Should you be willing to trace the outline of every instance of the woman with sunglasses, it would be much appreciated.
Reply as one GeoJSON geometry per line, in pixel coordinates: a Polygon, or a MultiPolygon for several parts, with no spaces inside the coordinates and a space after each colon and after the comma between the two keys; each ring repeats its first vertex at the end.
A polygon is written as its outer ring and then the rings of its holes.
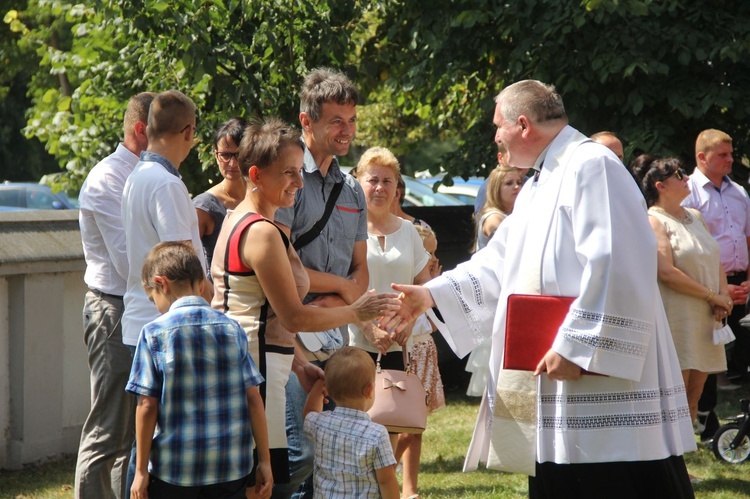
{"type": "Polygon", "coordinates": [[[713,345],[713,331],[716,323],[724,320],[731,311],[733,303],[729,296],[726,277],[720,263],[720,252],[718,244],[708,230],[699,210],[681,207],[681,203],[689,194],[688,177],[679,159],[663,158],[647,154],[637,157],[629,167],[643,193],[649,208],[649,218],[657,239],[659,287],[683,375],[691,418],[695,422],[698,402],[708,374],[726,371],[726,359],[723,345],[713,345]]]}
{"type": "Polygon", "coordinates": [[[238,157],[239,145],[248,122],[241,118],[232,118],[221,125],[215,134],[214,147],[214,156],[219,167],[219,172],[223,178],[221,182],[194,198],[193,202],[198,218],[200,235],[206,256],[206,261],[210,267],[217,238],[227,211],[233,209],[244,199],[246,191],[246,184],[239,170],[238,157]]]}

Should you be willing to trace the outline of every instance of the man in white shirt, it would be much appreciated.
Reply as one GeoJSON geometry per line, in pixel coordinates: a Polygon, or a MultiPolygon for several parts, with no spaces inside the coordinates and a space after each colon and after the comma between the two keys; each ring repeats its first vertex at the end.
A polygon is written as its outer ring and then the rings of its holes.
{"type": "MultiPolygon", "coordinates": [[[[511,166],[535,168],[537,174],[525,184],[511,213],[487,246],[467,262],[422,286],[392,286],[404,294],[399,318],[408,322],[435,306],[444,321],[431,312],[438,327],[460,357],[486,336],[491,336],[490,377],[464,469],[475,469],[481,459],[491,468],[530,474],[529,495],[532,499],[596,497],[694,497],[682,453],[696,449],[682,377],[657,285],[656,241],[648,221],[645,200],[613,151],[593,142],[569,126],[562,100],[553,87],[531,79],[508,86],[496,97],[495,140],[506,145],[511,166]],[[510,293],[575,297],[551,346],[533,372],[502,369],[507,305],[510,293]],[[582,375],[582,369],[604,376],[582,375]]],[[[394,319],[384,326],[391,327],[399,321],[394,319]]]]}
{"type": "Polygon", "coordinates": [[[145,92],[131,98],[127,106],[124,119],[124,139],[115,152],[98,163],[90,172],[81,189],[79,197],[79,222],[86,265],[84,280],[89,289],[86,295],[83,312],[84,342],[87,347],[91,389],[91,408],[82,430],[75,476],[75,496],[82,499],[126,498],[130,495],[125,492],[125,472],[133,439],[135,398],[124,390],[130,373],[131,355],[122,341],[121,321],[128,268],[125,244],[125,234],[121,217],[121,202],[124,185],[137,163],[140,154],[148,145],[146,130],[149,108],[155,93],[145,92]]]}
{"type": "Polygon", "coordinates": [[[750,198],[744,188],[730,179],[733,157],[732,138],[724,132],[716,129],[708,129],[701,132],[696,139],[696,168],[689,178],[690,193],[682,204],[700,211],[711,233],[719,244],[722,267],[726,274],[730,293],[735,306],[727,321],[737,339],[727,346],[728,375],[709,375],[698,408],[698,426],[702,440],[711,439],[720,425],[714,411],[717,401],[717,377],[721,377],[719,388],[737,388],[728,381],[738,380],[745,375],[750,364],[750,333],[739,325],[739,321],[745,314],[745,306],[750,288],[747,273],[750,262],[749,252],[750,242],[750,198]]]}
{"type": "MultiPolygon", "coordinates": [[[[142,152],[140,160],[125,184],[122,202],[122,219],[125,230],[128,267],[127,286],[124,298],[125,310],[122,321],[123,342],[134,352],[142,327],[160,315],[156,307],[149,299],[142,286],[141,272],[145,258],[152,247],[163,241],[191,241],[204,268],[206,264],[199,233],[197,216],[187,189],[178,172],[178,168],[188,155],[193,145],[196,121],[195,105],[188,97],[175,89],[157,94],[150,107],[147,130],[148,148],[142,152]]],[[[128,492],[135,473],[134,454],[131,455],[127,487],[128,492]]],[[[210,281],[206,280],[203,297],[208,301],[212,299],[213,291],[210,281]]]]}

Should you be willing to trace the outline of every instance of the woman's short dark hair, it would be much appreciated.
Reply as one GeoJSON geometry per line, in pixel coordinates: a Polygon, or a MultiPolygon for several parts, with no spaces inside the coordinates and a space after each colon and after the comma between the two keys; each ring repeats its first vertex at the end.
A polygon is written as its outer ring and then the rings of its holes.
{"type": "Polygon", "coordinates": [[[248,123],[244,118],[236,117],[225,122],[217,129],[214,140],[214,147],[218,149],[219,142],[226,137],[230,137],[235,146],[239,146],[248,123]]]}
{"type": "Polygon", "coordinates": [[[655,184],[666,179],[675,174],[678,170],[683,168],[683,164],[681,160],[674,157],[664,158],[660,156],[652,154],[641,154],[634,159],[629,165],[629,169],[636,181],[645,198],[648,207],[652,206],[659,200],[659,194],[655,184]]]}

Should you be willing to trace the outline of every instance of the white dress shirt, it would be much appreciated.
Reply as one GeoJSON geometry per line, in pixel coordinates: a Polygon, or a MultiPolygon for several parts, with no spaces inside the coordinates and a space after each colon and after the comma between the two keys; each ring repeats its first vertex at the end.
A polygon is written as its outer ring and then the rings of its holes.
{"type": "Polygon", "coordinates": [[[109,294],[120,296],[125,295],[128,268],[125,244],[125,235],[121,215],[121,203],[124,184],[140,158],[120,143],[116,151],[98,163],[89,173],[79,195],[79,222],[85,258],[87,266],[84,276],[84,280],[88,287],[109,294]]]}

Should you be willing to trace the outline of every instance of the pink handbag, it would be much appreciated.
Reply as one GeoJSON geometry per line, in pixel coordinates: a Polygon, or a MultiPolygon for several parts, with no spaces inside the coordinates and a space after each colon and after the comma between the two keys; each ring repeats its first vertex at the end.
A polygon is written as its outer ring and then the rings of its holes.
{"type": "Polygon", "coordinates": [[[410,355],[403,349],[405,371],[380,368],[381,354],[378,354],[376,365],[375,393],[373,406],[368,412],[371,420],[386,427],[389,433],[408,433],[419,434],[425,431],[427,419],[427,393],[417,375],[410,372],[410,355]]]}

